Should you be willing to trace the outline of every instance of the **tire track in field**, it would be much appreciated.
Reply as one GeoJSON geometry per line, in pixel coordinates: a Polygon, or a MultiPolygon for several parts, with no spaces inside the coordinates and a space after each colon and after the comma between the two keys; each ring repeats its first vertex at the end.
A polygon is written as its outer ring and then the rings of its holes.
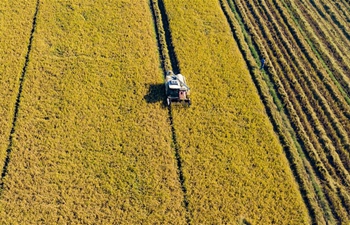
{"type": "Polygon", "coordinates": [[[19,82],[19,86],[15,104],[14,115],[13,114],[12,127],[9,136],[8,146],[6,152],[6,156],[4,165],[2,169],[0,184],[0,198],[2,193],[4,185],[4,179],[6,176],[8,172],[8,166],[10,162],[11,158],[11,154],[13,146],[13,140],[16,128],[16,124],[17,122],[20,105],[22,94],[25,77],[26,75],[29,62],[30,55],[32,48],[33,40],[35,31],[36,31],[37,20],[37,16],[39,11],[39,6],[40,2],[41,1],[37,0],[36,5],[35,12],[33,16],[32,28],[30,34],[28,47],[27,48],[27,52],[25,57],[25,61],[21,74],[19,82]]]}
{"type": "MultiPolygon", "coordinates": [[[[164,74],[169,70],[173,70],[174,74],[180,73],[179,63],[172,42],[172,38],[170,29],[169,25],[169,21],[164,4],[163,0],[150,0],[150,7],[154,23],[157,40],[158,48],[161,61],[161,64],[164,74]]],[[[191,224],[191,218],[189,208],[189,203],[187,193],[187,189],[185,183],[185,178],[183,172],[183,161],[181,157],[180,151],[180,147],[178,143],[177,138],[173,117],[172,109],[170,104],[168,107],[168,113],[171,129],[176,161],[179,180],[183,194],[183,204],[186,211],[186,220],[187,224],[191,224]]]]}

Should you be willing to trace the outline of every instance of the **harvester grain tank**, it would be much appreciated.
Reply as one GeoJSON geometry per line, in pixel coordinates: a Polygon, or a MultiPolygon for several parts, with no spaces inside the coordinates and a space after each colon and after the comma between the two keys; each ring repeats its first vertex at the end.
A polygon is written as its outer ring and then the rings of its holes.
{"type": "Polygon", "coordinates": [[[165,83],[166,89],[167,103],[169,106],[173,102],[184,102],[188,104],[189,105],[191,105],[191,101],[189,97],[190,92],[190,88],[187,86],[185,77],[181,74],[176,74],[176,75],[171,71],[167,71],[166,74],[165,83]]]}

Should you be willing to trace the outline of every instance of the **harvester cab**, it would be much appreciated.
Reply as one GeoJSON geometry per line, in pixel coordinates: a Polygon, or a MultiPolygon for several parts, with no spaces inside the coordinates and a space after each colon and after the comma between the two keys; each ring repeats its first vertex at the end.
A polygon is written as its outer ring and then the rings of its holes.
{"type": "Polygon", "coordinates": [[[176,75],[171,71],[167,71],[166,76],[165,83],[166,89],[167,103],[169,106],[173,102],[184,102],[188,104],[188,105],[192,105],[189,97],[190,89],[186,84],[186,80],[184,76],[180,74],[176,74],[176,75]]]}

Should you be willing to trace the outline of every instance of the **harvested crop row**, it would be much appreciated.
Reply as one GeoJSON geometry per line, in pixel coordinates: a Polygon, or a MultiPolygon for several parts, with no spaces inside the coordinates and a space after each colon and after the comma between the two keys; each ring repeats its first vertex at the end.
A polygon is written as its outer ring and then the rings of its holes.
{"type": "MultiPolygon", "coordinates": [[[[281,15],[284,21],[287,25],[290,32],[293,36],[289,39],[291,40],[295,39],[296,43],[295,45],[300,46],[294,51],[299,51],[299,57],[294,60],[299,62],[302,58],[306,67],[307,65],[307,70],[314,78],[312,79],[317,86],[320,90],[322,94],[332,106],[332,108],[337,118],[332,119],[339,119],[343,125],[348,132],[350,127],[349,120],[349,111],[350,109],[344,98],[334,85],[319,61],[319,60],[313,53],[303,39],[307,39],[306,35],[302,36],[300,32],[294,28],[293,22],[291,22],[287,15],[286,11],[283,6],[281,6],[279,2],[273,1],[272,5],[275,5],[278,11],[281,15]]],[[[308,76],[304,78],[304,79],[308,79],[308,76]]]]}
{"type": "Polygon", "coordinates": [[[247,67],[237,46],[234,42],[219,3],[215,1],[204,2],[198,1],[179,1],[175,2],[166,0],[165,4],[173,37],[175,51],[178,57],[180,70],[187,78],[192,90],[192,98],[195,103],[191,108],[178,107],[173,109],[174,124],[178,133],[177,138],[183,160],[183,168],[188,197],[189,207],[193,224],[207,223],[216,224],[241,222],[256,223],[282,223],[286,222],[298,224],[308,223],[307,211],[299,193],[286,159],[274,133],[265,111],[249,74],[247,67]]]}
{"type": "Polygon", "coordinates": [[[248,64],[255,83],[259,91],[260,96],[264,103],[270,118],[279,137],[284,149],[295,177],[298,183],[301,192],[312,219],[312,223],[320,222],[321,223],[325,223],[321,205],[323,201],[317,200],[317,194],[315,190],[318,185],[313,180],[314,175],[309,172],[311,169],[309,163],[301,158],[302,154],[298,145],[294,139],[295,134],[291,133],[292,129],[285,117],[286,117],[278,108],[278,98],[268,86],[269,84],[263,80],[267,80],[261,71],[257,70],[260,57],[256,54],[259,50],[255,48],[254,44],[252,43],[250,34],[246,30],[246,28],[242,21],[240,16],[237,12],[233,3],[222,0],[220,2],[223,11],[230,25],[234,37],[238,42],[240,49],[244,56],[246,61],[248,64]]]}
{"type": "MultiPolygon", "coordinates": [[[[310,1],[306,2],[305,1],[303,5],[301,0],[295,0],[291,1],[287,0],[286,3],[290,6],[292,10],[296,10],[296,11],[300,10],[307,14],[308,15],[304,15],[297,12],[297,16],[301,18],[305,16],[307,17],[311,17],[316,19],[316,24],[323,25],[318,27],[318,29],[327,31],[328,35],[330,36],[330,40],[331,42],[335,42],[338,46],[342,46],[342,48],[344,52],[342,53],[347,53],[349,50],[349,46],[345,45],[344,44],[348,42],[346,38],[336,24],[331,21],[327,16],[325,11],[321,10],[320,11],[318,7],[315,7],[315,1],[310,1]],[[292,6],[292,5],[296,4],[298,8],[297,9],[292,6]]],[[[318,32],[315,27],[314,32],[318,32]]],[[[301,25],[305,26],[306,24],[305,25],[301,24],[301,25]]],[[[344,57],[348,57],[350,56],[346,56],[344,57]]]]}
{"type": "MultiPolygon", "coordinates": [[[[325,114],[329,117],[330,120],[338,120],[342,123],[345,130],[349,132],[350,131],[349,129],[348,118],[343,116],[340,114],[338,114],[339,110],[342,110],[336,105],[335,105],[332,106],[333,112],[334,110],[336,114],[337,112],[336,116],[330,115],[329,113],[325,114]],[[337,110],[336,111],[334,107],[338,107],[339,109],[337,110]]],[[[319,79],[311,79],[316,83],[317,80],[317,86],[321,92],[324,97],[325,95],[326,100],[332,104],[333,96],[329,95],[328,92],[327,87],[322,84],[323,81],[319,79]]],[[[343,136],[345,135],[344,132],[340,133],[338,132],[339,128],[337,128],[337,131],[339,136],[343,136]]],[[[330,62],[326,65],[329,66],[329,64],[334,64],[336,63],[333,63],[334,59],[332,60],[329,61],[327,60],[325,61],[330,62]]],[[[346,83],[342,86],[346,88],[344,90],[348,89],[347,88],[347,82],[344,82],[346,83]]],[[[308,36],[312,35],[308,33],[308,35],[307,35],[304,33],[304,37],[307,38],[306,36],[308,36]]],[[[311,69],[314,67],[307,67],[309,68],[308,71],[312,71],[311,69]]],[[[308,75],[304,78],[311,80],[308,75]]],[[[342,76],[345,76],[345,72],[339,72],[342,73],[342,76]]],[[[346,104],[346,102],[345,102],[344,102],[339,105],[346,104]]],[[[332,69],[334,73],[332,74],[335,74],[335,70],[332,69]]],[[[338,58],[335,58],[338,62],[339,61],[338,58]]],[[[334,55],[334,51],[332,51],[333,53],[334,55]]],[[[340,71],[338,70],[337,69],[338,72],[337,73],[340,71]]],[[[329,51],[331,51],[330,48],[329,51]]],[[[298,7],[301,8],[303,7],[298,7]]],[[[304,24],[306,23],[301,23],[304,24]]],[[[319,47],[318,50],[320,49],[319,47]]]]}
{"type": "MultiPolygon", "coordinates": [[[[328,101],[323,97],[324,93],[317,89],[321,86],[316,86],[307,74],[312,73],[310,72],[303,71],[303,65],[307,65],[307,61],[300,63],[298,61],[304,57],[294,57],[288,60],[289,56],[293,56],[294,52],[287,41],[284,41],[284,37],[288,37],[288,34],[284,33],[279,35],[283,43],[280,47],[283,51],[283,45],[288,51],[283,54],[288,61],[292,61],[295,63],[290,65],[292,69],[292,74],[298,75],[298,79],[292,79],[289,81],[295,83],[296,80],[302,85],[302,89],[297,90],[296,94],[305,91],[308,100],[315,111],[314,112],[310,111],[309,114],[311,118],[315,112],[319,120],[320,121],[312,126],[315,127],[314,132],[320,136],[319,141],[323,146],[323,150],[329,153],[333,160],[332,161],[338,162],[336,168],[341,168],[343,163],[349,169],[348,161],[345,159],[349,157],[347,149],[344,149],[343,145],[345,146],[349,145],[349,143],[346,132],[343,130],[342,126],[337,119],[332,110],[335,110],[334,101],[328,101]],[[339,161],[337,154],[341,154],[342,162],[339,161]],[[338,137],[342,137],[343,143],[341,144],[338,137]],[[336,148],[338,152],[334,152],[336,148]],[[329,103],[331,107],[328,106],[329,103]]],[[[305,98],[301,98],[301,102],[305,101],[305,98]]],[[[306,71],[312,71],[310,67],[306,71]]],[[[280,28],[276,27],[274,28],[277,30],[280,28]]],[[[348,172],[343,168],[346,174],[348,172]]],[[[282,20],[277,18],[280,22],[282,20]]],[[[301,52],[297,55],[301,55],[301,52]]],[[[340,174],[343,172],[337,172],[340,174]]],[[[309,103],[306,102],[304,105],[309,103]]]]}
{"type": "MultiPolygon", "coordinates": [[[[268,48],[269,56],[271,60],[273,67],[277,69],[282,64],[281,68],[276,71],[281,75],[285,74],[289,76],[289,75],[298,74],[295,69],[300,67],[302,65],[307,63],[306,61],[298,66],[299,67],[294,67],[293,62],[299,63],[299,59],[292,60],[288,60],[289,55],[293,55],[293,51],[290,51],[288,46],[288,42],[285,41],[284,44],[277,44],[281,43],[279,39],[283,40],[284,37],[288,36],[288,33],[280,34],[273,37],[272,36],[276,31],[278,32],[282,31],[275,25],[274,29],[270,24],[278,24],[273,22],[276,21],[281,24],[285,19],[275,19],[271,17],[267,19],[268,18],[261,19],[262,12],[268,13],[268,9],[272,9],[279,4],[274,1],[275,4],[264,8],[264,3],[257,3],[250,4],[245,2],[243,3],[235,3],[240,5],[240,10],[245,16],[245,23],[247,23],[249,28],[252,32],[256,32],[255,40],[257,40],[257,44],[261,50],[265,48],[262,46],[271,46],[268,48]],[[272,21],[266,25],[261,21],[272,21]],[[259,23],[253,25],[251,22],[256,23],[253,21],[260,21],[259,23]],[[272,57],[276,57],[275,54],[279,56],[277,61],[272,57]],[[244,11],[250,11],[252,13],[244,14],[244,11]],[[292,63],[286,65],[285,61],[287,61],[292,63]],[[243,5],[247,5],[246,8],[242,9],[243,5]],[[255,7],[261,4],[262,4],[262,7],[255,7]],[[285,50],[288,50],[289,52],[286,54],[285,50]],[[261,29],[256,30],[257,26],[261,29]],[[292,70],[293,74],[290,73],[292,70]],[[278,47],[276,48],[276,44],[278,47]],[[285,58],[286,60],[282,59],[285,58]],[[286,68],[288,69],[281,69],[286,68]]],[[[327,194],[329,200],[330,199],[331,203],[335,209],[337,218],[342,221],[347,221],[347,213],[346,209],[348,205],[348,200],[343,201],[340,196],[346,188],[344,187],[339,188],[343,191],[339,191],[339,189],[333,187],[329,188],[324,187],[327,194]],[[339,208],[339,204],[343,206],[339,208]],[[336,204],[332,204],[336,202],[336,204]]],[[[318,159],[313,156],[309,155],[311,159],[316,160],[313,165],[316,165],[321,162],[319,160],[321,159],[329,172],[333,173],[333,177],[338,176],[339,169],[342,164],[338,162],[334,165],[336,165],[334,169],[329,166],[327,162],[330,159],[329,163],[335,163],[334,159],[338,157],[334,151],[334,149],[327,154],[327,159],[323,157],[323,158],[318,159]],[[337,174],[332,170],[336,169],[337,174]]],[[[286,92],[290,97],[295,96],[303,96],[299,94],[304,90],[308,90],[308,86],[303,86],[303,89],[295,89],[297,90],[294,95],[292,89],[298,86],[299,81],[302,77],[296,79],[291,76],[289,78],[285,78],[281,80],[283,83],[283,88],[289,91],[286,92]],[[292,85],[288,84],[289,81],[292,85]],[[288,89],[289,86],[289,90],[288,89]]],[[[289,106],[290,103],[289,100],[285,100],[286,108],[289,112],[292,122],[297,130],[301,139],[302,135],[300,132],[302,130],[300,126],[302,124],[296,125],[298,124],[292,121],[296,118],[302,119],[303,118],[302,122],[303,126],[306,128],[309,121],[304,119],[306,118],[302,116],[304,110],[296,110],[297,114],[292,113],[292,107],[289,106]]],[[[306,149],[310,147],[308,151],[310,151],[312,145],[317,146],[318,151],[311,154],[320,154],[320,156],[324,155],[323,150],[320,146],[317,139],[314,135],[312,130],[312,126],[309,126],[307,136],[311,135],[315,137],[311,139],[311,145],[305,145],[306,149]]],[[[344,178],[347,180],[344,180],[347,184],[348,174],[347,170],[343,168],[339,171],[343,171],[344,174],[340,180],[342,183],[344,178]]],[[[300,108],[299,103],[292,98],[293,107],[300,108]]],[[[336,136],[334,136],[334,130],[333,132],[333,142],[337,142],[335,145],[341,146],[339,144],[336,140],[336,136]]],[[[327,173],[322,175],[322,178],[327,180],[329,179],[327,173]]],[[[307,96],[311,97],[318,92],[314,92],[318,89],[309,89],[315,94],[309,95],[307,96]]],[[[309,106],[303,109],[309,110],[309,117],[311,114],[312,110],[309,106]]],[[[318,117],[321,116],[320,118],[325,118],[321,115],[322,111],[318,110],[317,113],[318,117]]],[[[279,78],[274,76],[277,79],[274,79],[277,85],[279,78]]],[[[305,96],[299,99],[305,102],[305,96]]],[[[281,91],[280,94],[282,97],[285,96],[281,91]]],[[[309,143],[306,138],[304,144],[309,143]]],[[[333,119],[327,116],[331,122],[333,119]]],[[[332,126],[336,127],[340,125],[335,126],[333,121],[332,126]]],[[[347,200],[348,198],[348,193],[345,195],[347,200]]],[[[332,149],[331,146],[327,145],[328,148],[332,149]]],[[[315,128],[320,129],[319,125],[315,128]]],[[[322,96],[316,98],[319,100],[322,96]]],[[[279,83],[277,87],[281,87],[279,83]]],[[[267,68],[270,70],[273,68],[267,68]]],[[[323,111],[326,108],[322,108],[323,111]]],[[[342,162],[346,162],[345,158],[344,161],[342,162]]],[[[293,37],[289,39],[290,41],[293,37]]],[[[324,121],[321,120],[323,124],[324,121]]],[[[329,108],[328,113],[329,115],[329,108]]],[[[307,153],[310,154],[311,152],[307,153]]],[[[304,83],[299,83],[302,84],[304,83]]],[[[318,87],[320,86],[315,86],[318,87]]]]}
{"type": "MultiPolygon", "coordinates": [[[[316,100],[318,101],[321,108],[317,109],[317,107],[315,107],[317,113],[328,134],[337,150],[340,155],[342,155],[343,163],[347,165],[349,163],[347,159],[349,156],[348,154],[350,145],[349,144],[349,120],[340,113],[342,109],[338,107],[339,103],[335,101],[328,93],[328,89],[322,85],[322,81],[316,77],[312,79],[311,75],[313,75],[312,70],[316,67],[308,66],[308,60],[304,60],[303,65],[298,64],[298,60],[303,59],[302,54],[300,58],[299,56],[296,60],[293,60],[294,64],[301,68],[305,64],[309,75],[307,75],[299,76],[298,81],[303,79],[307,81],[304,90],[309,88],[314,89],[314,85],[319,91],[313,92],[316,100]],[[327,125],[327,120],[329,122],[327,125]]],[[[348,165],[347,166],[347,170],[350,170],[348,165]]],[[[300,52],[299,55],[303,53],[300,52]]],[[[311,96],[309,99],[313,98],[311,96]]],[[[305,72],[302,74],[306,74],[305,72]]]]}
{"type": "Polygon", "coordinates": [[[14,128],[14,117],[16,104],[20,83],[20,79],[22,75],[25,64],[28,47],[29,39],[32,27],[33,17],[35,10],[35,1],[1,1],[0,4],[0,81],[1,90],[0,88],[0,167],[0,173],[4,174],[4,162],[6,157],[8,157],[7,153],[9,142],[10,134],[14,128]]]}
{"type": "Polygon", "coordinates": [[[293,25],[299,27],[299,29],[310,46],[317,56],[321,63],[326,69],[330,77],[345,97],[347,101],[347,104],[350,104],[350,98],[349,100],[350,93],[349,78],[346,74],[350,67],[348,53],[350,54],[349,49],[350,45],[344,44],[344,38],[339,37],[339,34],[334,34],[334,31],[329,24],[330,23],[326,21],[316,13],[309,9],[308,5],[297,1],[293,2],[287,1],[283,3],[286,9],[279,7],[279,11],[288,10],[294,21],[293,25]]]}
{"type": "Polygon", "coordinates": [[[305,33],[304,37],[308,38],[314,46],[313,50],[316,51],[317,48],[317,53],[324,63],[329,69],[328,73],[333,74],[337,82],[341,85],[341,89],[346,92],[347,96],[350,96],[349,87],[349,77],[346,76],[346,71],[349,71],[350,66],[349,62],[350,58],[348,55],[350,54],[350,45],[344,45],[344,38],[339,37],[339,35],[334,33],[331,28],[328,22],[324,20],[321,16],[311,10],[309,5],[296,1],[297,6],[289,6],[294,10],[298,12],[291,12],[295,19],[296,25],[299,25],[300,27],[305,33]],[[301,10],[299,12],[296,10],[301,10]]]}
{"type": "MultiPolygon", "coordinates": [[[[291,2],[290,1],[286,1],[286,3],[290,4],[294,5],[293,4],[297,5],[298,9],[296,9],[292,7],[293,10],[300,10],[304,13],[299,12],[299,13],[295,14],[302,19],[304,17],[309,22],[313,22],[316,26],[318,23],[318,30],[317,27],[313,27],[313,30],[316,34],[320,31],[324,33],[328,36],[329,36],[327,40],[328,40],[336,45],[336,47],[340,47],[341,51],[340,54],[346,58],[344,59],[349,59],[349,58],[348,54],[350,50],[350,46],[345,43],[349,43],[346,39],[337,28],[335,24],[328,21],[326,16],[324,16],[320,15],[311,2],[306,2],[306,4],[300,4],[303,2],[295,0],[291,2]]],[[[304,26],[307,24],[301,24],[300,25],[304,26]]],[[[326,36],[323,38],[327,38],[326,36]]]]}
{"type": "MultiPolygon", "coordinates": [[[[335,116],[333,115],[327,102],[322,95],[313,82],[306,74],[308,73],[303,67],[306,62],[299,63],[298,59],[303,58],[297,56],[292,49],[289,42],[283,38],[285,37],[288,38],[288,33],[284,32],[283,26],[276,25],[278,24],[273,21],[281,21],[280,17],[274,20],[271,14],[268,14],[268,19],[270,20],[274,27],[268,29],[272,30],[276,30],[281,42],[279,49],[281,49],[282,54],[289,62],[293,61],[295,63],[286,66],[291,70],[291,73],[286,72],[286,75],[292,75],[288,78],[289,82],[294,83],[294,89],[296,90],[297,96],[301,99],[298,101],[303,102],[305,112],[313,117],[313,127],[315,127],[314,132],[319,133],[322,138],[320,143],[324,143],[323,149],[327,149],[331,154],[335,155],[334,149],[331,145],[335,143],[337,147],[341,147],[338,141],[338,137],[333,129],[333,125],[338,128],[338,130],[342,129],[338,121],[334,121],[335,116]],[[324,115],[331,115],[329,118],[324,115]],[[299,75],[297,79],[294,75],[299,75]],[[286,47],[284,50],[282,46],[286,47]],[[333,142],[329,143],[331,139],[333,142]],[[311,109],[311,105],[314,110],[311,109]],[[322,124],[319,122],[322,121],[322,124]],[[304,96],[308,96],[307,98],[304,96]],[[280,31],[281,26],[282,28],[280,31]]],[[[269,13],[268,8],[263,5],[263,7],[266,13],[269,13]]],[[[337,158],[337,156],[332,156],[333,158],[337,158]]],[[[277,38],[276,43],[279,42],[277,38]]],[[[300,56],[302,53],[297,54],[300,56]]]]}
{"type": "Polygon", "coordinates": [[[333,4],[329,4],[329,1],[317,0],[312,0],[311,2],[313,6],[317,9],[318,12],[322,12],[323,15],[327,15],[325,17],[335,25],[339,28],[340,32],[343,33],[347,40],[350,41],[350,30],[348,25],[348,21],[346,21],[341,17],[341,13],[337,13],[339,12],[333,7],[333,4]]]}
{"type": "Polygon", "coordinates": [[[42,0],[38,16],[37,31],[34,38],[32,53],[24,86],[8,173],[4,181],[4,189],[0,203],[0,224],[35,224],[39,223],[52,224],[93,224],[149,224],[153,223],[166,224],[186,224],[183,204],[183,194],[178,180],[176,162],[171,145],[171,130],[169,126],[167,109],[162,107],[163,85],[162,73],[158,66],[159,62],[156,42],[148,1],[89,1],[85,0],[65,1],[56,1],[42,0]]]}
{"type": "MultiPolygon", "coordinates": [[[[328,129],[333,127],[329,127],[330,124],[328,124],[328,128],[327,125],[327,119],[331,120],[332,125],[338,129],[336,130],[342,130],[341,125],[336,120],[334,115],[332,115],[332,112],[329,107],[327,107],[328,103],[327,101],[323,100],[321,93],[317,91],[313,85],[313,84],[312,80],[308,79],[308,76],[299,76],[298,80],[303,80],[303,77],[306,77],[308,80],[306,84],[308,85],[302,87],[304,88],[302,89],[306,91],[310,88],[313,90],[313,94],[308,94],[309,98],[307,99],[312,102],[312,96],[316,96],[322,109],[320,108],[316,111],[321,120],[324,126],[325,124],[328,129]],[[327,118],[325,118],[324,115],[327,115],[327,118]]],[[[281,50],[281,46],[284,46],[289,49],[289,52],[283,54],[287,59],[288,61],[292,61],[296,64],[298,68],[302,68],[302,65],[298,64],[298,59],[303,58],[301,57],[296,57],[292,58],[295,60],[288,59],[289,55],[293,55],[293,51],[288,47],[288,43],[286,41],[283,45],[279,45],[281,50]]],[[[338,137],[334,136],[334,130],[333,133],[328,134],[332,137],[333,134],[333,141],[336,142],[338,137]]],[[[282,38],[288,34],[282,34],[280,39],[284,39],[282,38]]],[[[317,110],[317,105],[315,105],[316,101],[313,105],[317,110]]],[[[305,60],[303,64],[305,65],[308,62],[305,60]]],[[[298,74],[298,72],[294,70],[294,74],[298,74]]],[[[295,79],[293,79],[289,82],[295,82],[295,79]]],[[[299,93],[303,90],[301,90],[300,90],[296,92],[299,93]]],[[[302,74],[306,74],[305,70],[302,74]]],[[[345,131],[342,135],[346,135],[345,131]]],[[[315,126],[316,128],[320,126],[315,126]]],[[[293,64],[290,66],[293,67],[293,64]]],[[[310,68],[307,70],[310,71],[310,68]]],[[[332,101],[328,102],[332,103],[332,101]]],[[[277,26],[276,29],[278,29],[277,26]]],[[[303,82],[300,83],[303,84],[303,82]]],[[[318,133],[320,133],[319,130],[318,133]]],[[[334,111],[334,106],[333,109],[334,111]]]]}
{"type": "MultiPolygon", "coordinates": [[[[285,103],[285,106],[290,115],[295,115],[295,117],[292,116],[291,119],[296,118],[296,114],[294,110],[289,101],[282,84],[280,83],[279,79],[276,75],[275,77],[276,71],[275,73],[273,68],[269,67],[269,70],[273,70],[271,72],[272,78],[274,81],[276,85],[277,89],[280,94],[280,95],[285,103]]],[[[302,133],[305,133],[302,128],[301,128],[298,134],[302,141],[304,146],[310,146],[306,149],[312,149],[312,146],[307,139],[307,137],[302,133]]],[[[254,35],[256,44],[260,51],[267,52],[264,49],[263,45],[261,45],[261,42],[256,33],[255,30],[251,29],[250,32],[254,35]]],[[[247,27],[255,27],[253,26],[252,26],[249,19],[247,19],[247,15],[246,15],[244,10],[241,10],[242,5],[237,5],[239,10],[239,11],[244,19],[244,23],[245,22],[247,27]]],[[[298,120],[291,120],[292,124],[294,124],[294,126],[297,126],[302,127],[298,120]]],[[[313,156],[311,158],[317,162],[319,160],[318,159],[314,157],[317,156],[312,152],[307,153],[312,155],[309,156],[313,156]]],[[[236,4],[238,4],[237,1],[236,4]]]]}
{"type": "Polygon", "coordinates": [[[350,9],[349,2],[347,3],[343,0],[337,1],[339,0],[331,0],[332,4],[334,4],[334,5],[338,10],[341,15],[347,20],[345,21],[350,21],[350,9]]]}
{"type": "MultiPolygon", "coordinates": [[[[313,129],[312,123],[310,123],[306,117],[303,112],[304,108],[301,104],[298,103],[297,98],[299,96],[304,96],[301,100],[307,99],[303,93],[301,87],[298,88],[299,92],[295,92],[295,88],[298,87],[294,81],[294,85],[289,85],[289,77],[293,76],[288,64],[286,64],[286,60],[283,59],[281,52],[281,48],[277,48],[275,44],[271,41],[276,39],[271,36],[270,32],[267,32],[268,28],[260,21],[265,21],[260,18],[257,22],[256,27],[262,27],[262,33],[259,35],[262,35],[266,41],[265,46],[270,44],[273,54],[278,54],[277,61],[270,55],[273,65],[276,67],[281,64],[284,65],[279,69],[284,68],[288,68],[290,69],[283,72],[282,71],[278,74],[283,75],[281,80],[285,90],[294,106],[299,117],[305,126],[304,127],[308,135],[312,135],[313,133],[312,129],[313,129]]],[[[328,166],[326,156],[323,154],[322,149],[316,137],[314,137],[311,140],[312,144],[315,146],[317,151],[320,156],[320,158],[324,163],[327,168],[327,170],[331,172],[331,174],[335,174],[333,168],[328,166]]],[[[254,17],[258,17],[257,11],[255,10],[253,5],[248,5],[245,10],[251,9],[251,13],[247,15],[251,16],[250,20],[255,21],[254,17]]],[[[310,105],[306,109],[312,112],[310,105]]],[[[314,117],[313,123],[317,121],[314,117]]],[[[296,80],[293,77],[292,80],[296,80]]],[[[260,30],[257,31],[260,33],[260,30]]]]}
{"type": "MultiPolygon", "coordinates": [[[[336,146],[337,150],[337,153],[340,154],[341,158],[343,162],[343,163],[347,164],[349,162],[348,160],[349,158],[348,153],[346,149],[349,146],[348,141],[344,144],[345,148],[345,151],[342,152],[342,146],[336,146]],[[342,154],[343,153],[345,154],[342,154]]],[[[344,133],[342,134],[337,133],[339,134],[339,138],[343,140],[344,136],[341,136],[345,134],[344,133]]],[[[337,169],[337,173],[339,173],[339,164],[337,164],[336,169],[337,169]]],[[[343,204],[345,209],[348,208],[347,202],[346,204],[343,204]]],[[[337,190],[333,189],[334,192],[338,192],[337,190]]],[[[333,143],[337,141],[333,139],[333,143]]],[[[333,126],[335,126],[335,125],[332,121],[333,126]]],[[[325,121],[321,121],[324,123],[325,123],[325,121]]],[[[332,120],[332,117],[329,119],[332,120]]],[[[335,158],[332,155],[333,159],[335,158]]],[[[343,214],[346,215],[347,213],[343,214]]],[[[334,108],[334,106],[331,107],[334,108]]],[[[347,135],[346,132],[345,135],[347,135]]],[[[345,172],[347,171],[345,170],[344,170],[345,172]]],[[[341,196],[340,198],[342,198],[341,196]]],[[[338,133],[338,130],[337,131],[338,133]]]]}
{"type": "MultiPolygon", "coordinates": [[[[324,195],[319,191],[319,185],[315,179],[315,174],[311,172],[312,170],[308,162],[293,137],[294,133],[288,134],[292,131],[282,112],[272,105],[275,103],[268,100],[269,91],[266,90],[264,81],[260,81],[260,76],[264,73],[260,73],[252,66],[251,66],[253,77],[262,97],[265,105],[270,113],[269,114],[274,126],[280,137],[280,139],[284,146],[284,149],[290,162],[291,167],[298,182],[305,201],[309,209],[310,217],[311,215],[313,223],[325,223],[327,215],[330,210],[325,203],[324,195]]],[[[227,14],[228,20],[231,25],[236,40],[239,40],[241,51],[245,54],[247,62],[251,65],[255,65],[259,61],[259,57],[255,54],[256,62],[254,62],[250,59],[252,53],[260,51],[253,42],[249,33],[248,33],[240,15],[237,11],[235,6],[232,1],[227,2],[222,0],[222,5],[223,11],[227,14]],[[241,27],[244,36],[244,40],[239,31],[238,27],[241,27]],[[238,24],[233,17],[240,21],[238,24]],[[232,15],[227,11],[233,11],[232,15]]],[[[275,95],[274,101],[277,105],[278,100],[275,95]]]]}

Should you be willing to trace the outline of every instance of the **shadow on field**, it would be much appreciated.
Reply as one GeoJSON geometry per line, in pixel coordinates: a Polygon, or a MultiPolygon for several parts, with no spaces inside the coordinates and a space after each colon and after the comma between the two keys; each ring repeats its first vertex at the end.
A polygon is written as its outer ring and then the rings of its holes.
{"type": "Polygon", "coordinates": [[[163,83],[161,84],[153,84],[149,85],[149,89],[148,92],[144,97],[144,98],[148,104],[149,103],[163,102],[163,105],[165,105],[165,87],[163,83]]]}

